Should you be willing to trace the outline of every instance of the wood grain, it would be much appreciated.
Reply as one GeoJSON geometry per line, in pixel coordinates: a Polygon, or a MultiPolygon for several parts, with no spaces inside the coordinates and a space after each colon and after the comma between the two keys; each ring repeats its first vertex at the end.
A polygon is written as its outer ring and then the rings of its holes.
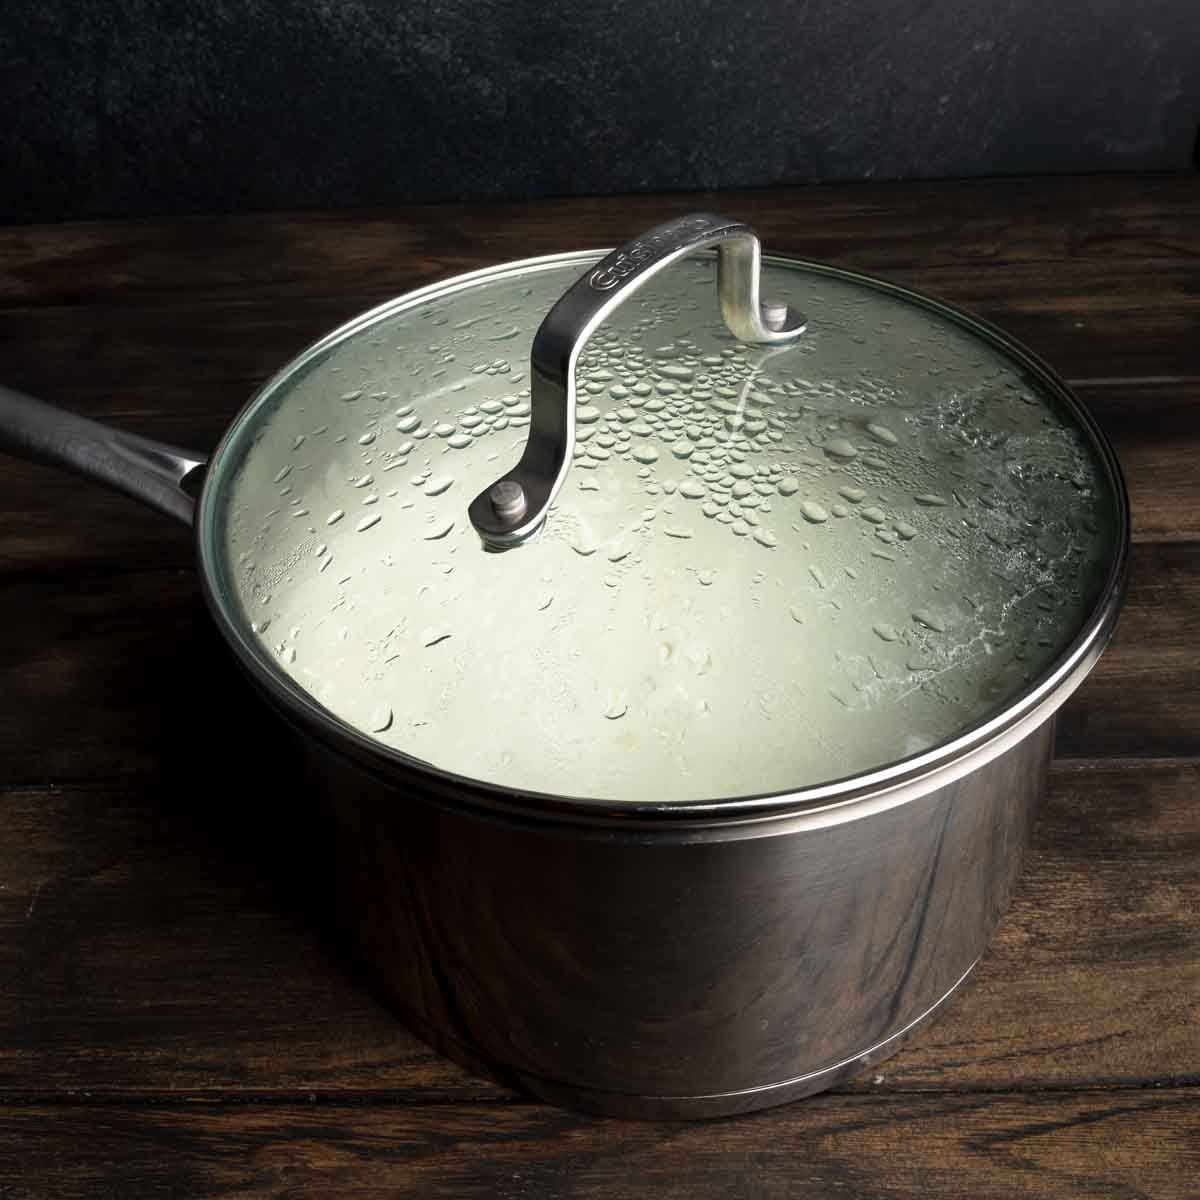
{"type": "MultiPolygon", "coordinates": [[[[343,949],[334,920],[324,826],[289,787],[273,793],[262,785],[265,769],[242,790],[151,783],[14,791],[0,795],[4,839],[0,849],[0,1047],[0,1098],[43,1099],[74,1092],[128,1099],[278,1098],[297,1094],[380,1100],[459,1099],[507,1095],[429,1052],[376,1003],[343,949]]],[[[1200,765],[1147,764],[1136,767],[1060,767],[1055,772],[1028,866],[1012,908],[974,982],[934,1026],[850,1090],[964,1091],[1200,1083],[1200,832],[1194,814],[1200,765]]]]}
{"type": "MultiPolygon", "coordinates": [[[[8,516],[0,525],[0,578],[12,573],[37,574],[184,568],[192,563],[192,546],[186,530],[135,502],[53,469],[11,460],[0,473],[0,511],[8,516]]],[[[1200,382],[1082,386],[1077,392],[1115,444],[1130,491],[1135,542],[1200,540],[1200,427],[1195,414],[1200,405],[1200,382]]],[[[160,408],[161,397],[142,394],[140,410],[127,396],[113,418],[122,428],[203,451],[213,446],[241,403],[238,395],[226,406],[160,408]]]]}
{"type": "Polygon", "coordinates": [[[321,1198],[348,1195],[383,1198],[575,1198],[653,1195],[668,1200],[713,1196],[728,1200],[821,1200],[841,1196],[896,1200],[967,1197],[977,1200],[1146,1200],[1194,1200],[1200,1161],[1200,1108],[1191,1089],[1045,1094],[1023,1096],[822,1097],[736,1121],[683,1126],[591,1120],[529,1104],[341,1107],[316,1104],[170,1107],[73,1105],[0,1110],[0,1193],[15,1200],[50,1195],[66,1200],[144,1196],[321,1198]]]}
{"type": "Polygon", "coordinates": [[[1194,666],[1200,591],[1200,181],[1177,176],[844,187],[116,223],[0,229],[0,353],[2,381],[154,437],[206,449],[261,381],[310,340],[382,298],[490,262],[618,241],[668,216],[703,207],[742,216],[759,228],[769,249],[880,274],[963,305],[1006,328],[1068,376],[1115,443],[1130,483],[1136,545],[1127,604],[1112,648],[1059,717],[1058,758],[1024,878],[995,943],[963,996],[895,1058],[831,1094],[747,1119],[695,1126],[599,1122],[528,1103],[428,1051],[378,1004],[345,948],[326,886],[328,839],[281,728],[242,680],[202,609],[185,529],[77,480],[8,460],[0,471],[0,1167],[0,1196],[375,1196],[1200,1197],[1200,688],[1194,666]]]}
{"type": "MultiPolygon", "coordinates": [[[[0,727],[0,781],[43,784],[156,772],[166,779],[188,775],[197,756],[220,766],[258,753],[256,737],[267,721],[204,610],[193,570],[186,564],[188,540],[180,535],[177,568],[14,574],[4,581],[5,620],[0,625],[0,688],[9,709],[0,727]],[[213,697],[220,697],[220,717],[214,714],[213,697]]],[[[1194,669],[1195,633],[1200,621],[1200,543],[1151,543],[1137,548],[1126,602],[1113,646],[1060,715],[1058,750],[1063,757],[1185,757],[1200,752],[1200,677],[1194,669]]]]}
{"type": "Polygon", "coordinates": [[[183,297],[294,302],[298,294],[346,295],[366,289],[403,291],[417,279],[462,271],[488,263],[616,243],[669,218],[705,208],[741,218],[759,229],[768,250],[868,270],[1020,263],[1109,265],[1115,283],[1128,262],[1195,260],[1200,254],[1200,185],[1194,175],[1162,175],[793,188],[719,193],[681,193],[500,203],[414,205],[390,210],[259,214],[120,222],[79,222],[0,229],[0,306],[121,304],[183,297]]]}

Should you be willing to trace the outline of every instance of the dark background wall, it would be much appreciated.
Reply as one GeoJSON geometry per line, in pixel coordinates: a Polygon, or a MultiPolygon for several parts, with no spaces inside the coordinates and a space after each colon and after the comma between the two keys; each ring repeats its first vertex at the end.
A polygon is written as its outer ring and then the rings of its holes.
{"type": "Polygon", "coordinates": [[[1145,169],[1193,167],[1200,110],[1200,0],[422,0],[4,0],[0,5],[0,220],[389,203],[446,197],[525,196],[763,185],[823,180],[1145,169]]]}

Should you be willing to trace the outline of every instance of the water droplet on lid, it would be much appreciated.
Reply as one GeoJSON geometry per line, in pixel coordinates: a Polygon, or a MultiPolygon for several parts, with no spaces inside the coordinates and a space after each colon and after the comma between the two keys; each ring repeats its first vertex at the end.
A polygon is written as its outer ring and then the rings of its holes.
{"type": "Polygon", "coordinates": [[[912,617],[915,622],[935,632],[944,632],[946,627],[944,622],[936,615],[926,608],[913,611],[912,617]]]}
{"type": "Polygon", "coordinates": [[[600,417],[600,410],[592,406],[585,405],[576,407],[576,419],[577,423],[587,425],[594,424],[600,417]]]}
{"type": "Polygon", "coordinates": [[[385,704],[380,704],[371,711],[368,722],[368,727],[371,732],[384,732],[390,727],[393,721],[393,713],[391,707],[385,704]]]}
{"type": "Polygon", "coordinates": [[[885,513],[877,506],[869,506],[862,509],[859,514],[861,518],[873,524],[881,524],[887,519],[885,513]]]}
{"type": "Polygon", "coordinates": [[[333,525],[342,519],[345,515],[344,510],[337,509],[330,514],[326,520],[326,525],[333,525]]]}
{"type": "Polygon", "coordinates": [[[760,528],[756,528],[753,535],[755,540],[764,546],[770,548],[774,548],[777,544],[777,538],[771,531],[760,528]]]}
{"type": "Polygon", "coordinates": [[[873,631],[879,638],[886,642],[895,642],[900,636],[899,632],[893,625],[886,623],[879,623],[873,626],[873,631]]]}
{"type": "Polygon", "coordinates": [[[803,610],[798,606],[791,606],[788,610],[793,621],[799,624],[804,624],[804,619],[803,610]]]}
{"type": "Polygon", "coordinates": [[[877,441],[886,445],[895,445],[898,441],[897,435],[889,429],[881,425],[869,423],[866,427],[868,433],[877,441]]]}
{"type": "Polygon", "coordinates": [[[802,516],[809,522],[815,524],[823,523],[828,520],[829,513],[823,506],[813,501],[805,500],[800,505],[802,516]]]}
{"type": "Polygon", "coordinates": [[[368,530],[381,521],[381,514],[377,513],[373,513],[361,519],[356,526],[356,531],[361,532],[368,530]]]}
{"type": "Polygon", "coordinates": [[[291,465],[286,465],[280,469],[274,477],[273,482],[276,483],[280,482],[289,475],[292,469],[291,465]]]}
{"type": "Polygon", "coordinates": [[[624,716],[628,711],[628,707],[627,703],[619,693],[611,693],[609,699],[608,704],[604,712],[605,718],[609,720],[617,720],[624,716]]]}
{"type": "Polygon", "coordinates": [[[553,594],[545,593],[539,597],[537,604],[538,611],[543,611],[550,606],[554,598],[553,594]]]}
{"type": "Polygon", "coordinates": [[[396,429],[403,433],[412,433],[416,431],[420,425],[420,420],[418,416],[414,415],[406,415],[397,422],[396,429]]]}
{"type": "Polygon", "coordinates": [[[437,540],[446,537],[454,527],[454,519],[450,518],[445,518],[435,523],[429,531],[423,535],[423,540],[437,540]]]}
{"type": "Polygon", "coordinates": [[[799,489],[799,480],[792,476],[786,476],[778,482],[777,487],[778,492],[784,496],[790,496],[796,493],[799,489]]]}
{"type": "Polygon", "coordinates": [[[344,402],[353,402],[359,399],[362,395],[362,389],[349,391],[341,395],[340,399],[344,402]]]}
{"type": "Polygon", "coordinates": [[[700,570],[697,575],[699,583],[704,586],[710,586],[714,580],[714,572],[710,570],[700,570]]]}
{"type": "Polygon", "coordinates": [[[917,503],[924,506],[935,507],[942,507],[947,506],[949,502],[943,497],[937,494],[931,493],[923,493],[915,496],[914,498],[917,503]]]}
{"type": "Polygon", "coordinates": [[[659,456],[658,450],[652,446],[647,444],[640,444],[635,446],[632,452],[632,457],[637,461],[644,464],[648,464],[656,462],[659,456]]]}
{"type": "Polygon", "coordinates": [[[906,540],[910,540],[916,536],[918,532],[917,528],[909,523],[901,521],[896,523],[895,530],[902,539],[906,540]]]}
{"type": "Polygon", "coordinates": [[[446,475],[442,475],[433,478],[429,480],[424,489],[425,495],[433,497],[440,495],[447,491],[454,483],[453,477],[446,475]]]}
{"type": "Polygon", "coordinates": [[[856,457],[858,452],[849,440],[843,437],[829,439],[823,447],[826,454],[833,458],[847,460],[856,457]]]}
{"type": "Polygon", "coordinates": [[[438,645],[451,637],[452,635],[451,631],[440,629],[426,629],[422,636],[423,645],[428,648],[438,645]]]}
{"type": "Polygon", "coordinates": [[[851,503],[857,504],[865,498],[866,493],[863,489],[852,486],[844,486],[838,489],[840,495],[851,503]]]}
{"type": "Polygon", "coordinates": [[[376,439],[376,433],[372,431],[368,431],[358,438],[358,444],[364,446],[372,444],[376,439]]]}

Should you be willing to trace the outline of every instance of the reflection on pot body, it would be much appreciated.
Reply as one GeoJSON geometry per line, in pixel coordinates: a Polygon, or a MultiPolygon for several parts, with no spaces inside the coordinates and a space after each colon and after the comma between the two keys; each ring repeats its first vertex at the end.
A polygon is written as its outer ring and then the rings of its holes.
{"type": "Polygon", "coordinates": [[[389,1003],[431,1044],[459,1062],[556,1103],[624,1117],[708,1117],[748,1111],[819,1091],[898,1049],[902,1036],[952,991],[981,955],[1012,893],[1052,748],[1053,718],[1007,752],[950,785],[897,808],[818,829],[787,832],[787,821],[762,827],[759,836],[692,840],[686,832],[625,833],[502,821],[389,782],[309,744],[310,764],[334,809],[346,917],[367,965],[389,1003]]]}

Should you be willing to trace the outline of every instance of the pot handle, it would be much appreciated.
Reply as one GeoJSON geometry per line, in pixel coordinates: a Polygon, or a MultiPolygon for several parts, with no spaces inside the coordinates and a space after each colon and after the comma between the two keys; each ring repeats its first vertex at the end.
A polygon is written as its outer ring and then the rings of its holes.
{"type": "Polygon", "coordinates": [[[718,289],[723,318],[733,335],[743,341],[770,344],[786,343],[805,331],[805,318],[782,302],[760,301],[760,241],[749,226],[714,214],[694,213],[655,227],[607,255],[576,282],[552,307],[535,335],[531,355],[531,420],[525,451],[516,466],[472,501],[468,516],[488,547],[502,550],[523,542],[540,527],[566,476],[575,448],[575,370],[580,351],[603,319],[660,270],[691,252],[719,244],[718,289]]]}
{"type": "Polygon", "coordinates": [[[206,456],[115,429],[0,385],[0,451],[28,460],[68,469],[110,486],[186,524],[192,525],[197,487],[207,463],[206,456]]]}

